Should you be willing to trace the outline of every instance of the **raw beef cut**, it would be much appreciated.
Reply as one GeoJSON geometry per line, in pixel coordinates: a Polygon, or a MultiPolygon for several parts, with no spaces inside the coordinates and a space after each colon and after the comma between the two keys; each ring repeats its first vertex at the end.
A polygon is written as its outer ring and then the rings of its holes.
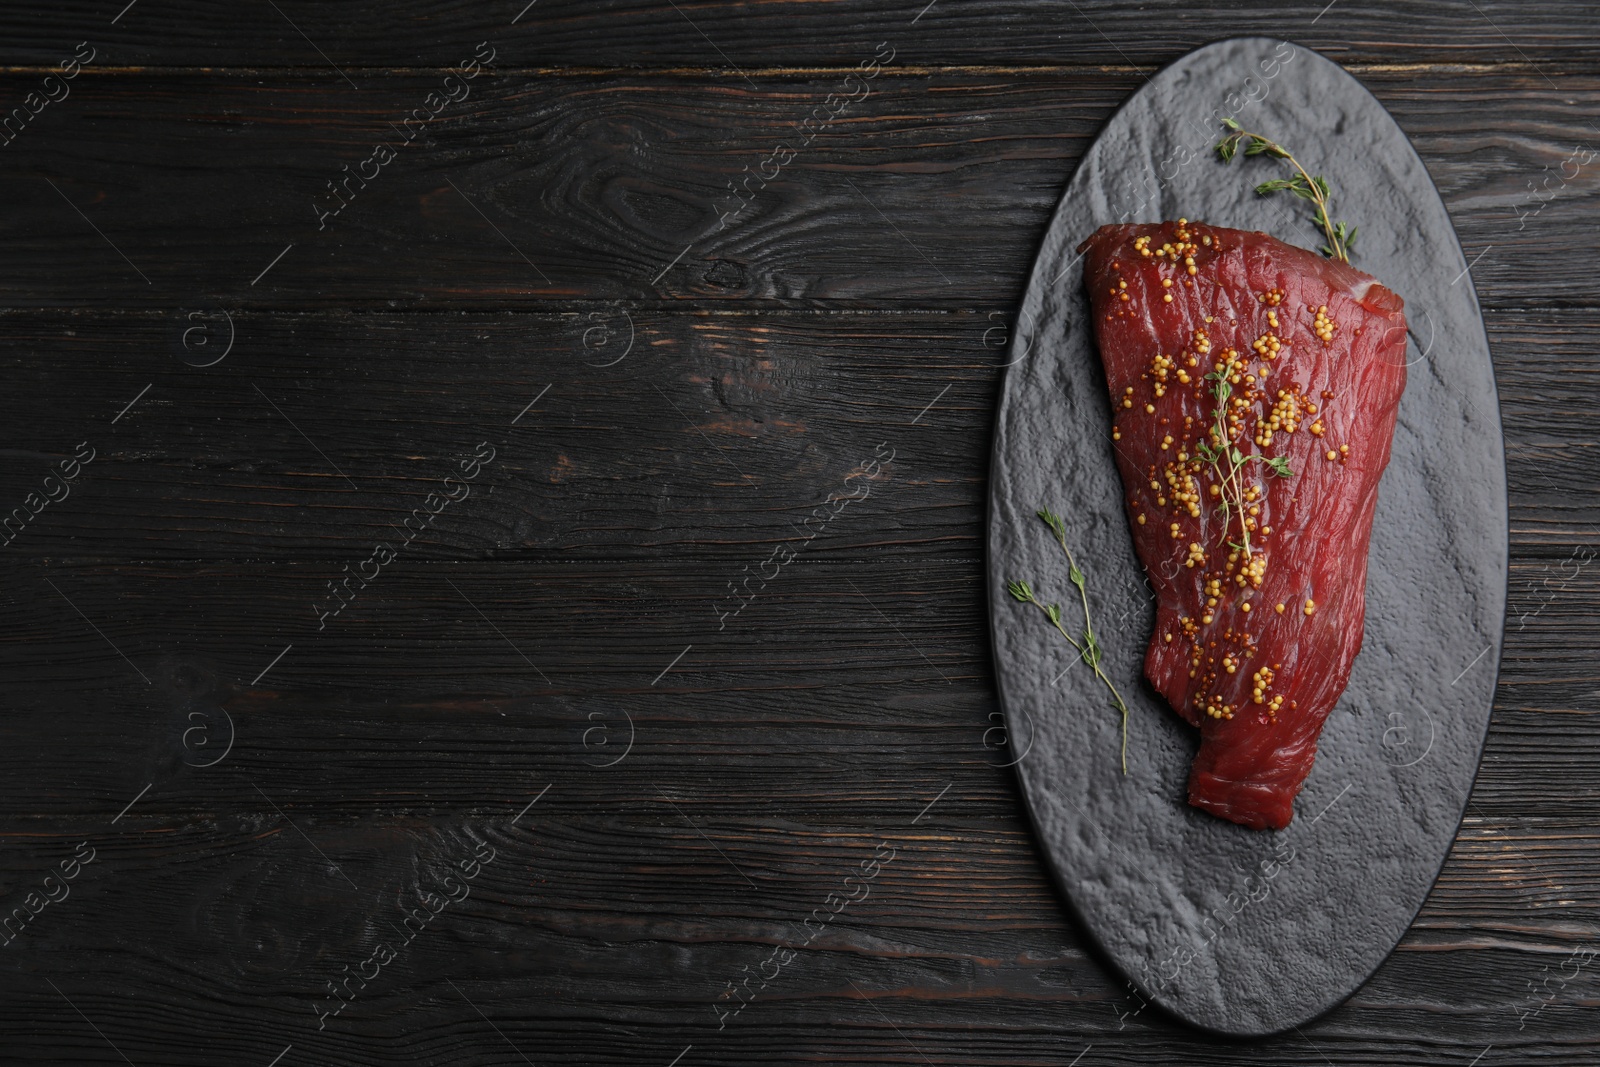
{"type": "Polygon", "coordinates": [[[1269,236],[1180,221],[1103,226],[1080,246],[1096,336],[1114,411],[1112,437],[1136,549],[1158,598],[1156,622],[1145,660],[1145,674],[1179,714],[1200,730],[1201,742],[1189,779],[1189,803],[1251,828],[1284,828],[1314,760],[1319,731],[1343,691],[1362,643],[1368,548],[1380,476],[1386,466],[1405,377],[1406,330],[1400,297],[1363,272],[1269,236]]]}

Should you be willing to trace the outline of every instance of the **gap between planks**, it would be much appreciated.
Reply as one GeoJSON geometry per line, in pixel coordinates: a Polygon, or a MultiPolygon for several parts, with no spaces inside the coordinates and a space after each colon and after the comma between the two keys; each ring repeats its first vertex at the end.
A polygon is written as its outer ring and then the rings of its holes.
{"type": "MultiPolygon", "coordinates": [[[[993,76],[1061,76],[1102,74],[1150,77],[1166,64],[1146,64],[938,64],[884,68],[878,76],[891,78],[925,78],[932,75],[993,76]]],[[[1352,74],[1391,73],[1524,73],[1584,77],[1597,75],[1591,64],[1568,64],[1549,59],[1539,62],[1516,60],[1486,62],[1424,61],[1408,63],[1362,63],[1340,64],[1352,74]]],[[[249,65],[193,66],[150,64],[84,67],[79,75],[94,78],[153,76],[201,76],[319,78],[330,76],[326,65],[249,65]]],[[[497,66],[490,77],[672,77],[740,82],[742,78],[725,67],[689,66],[559,66],[497,66]]],[[[778,67],[744,68],[745,75],[771,78],[836,77],[856,72],[854,64],[778,67]]],[[[455,67],[411,66],[345,66],[344,71],[369,77],[437,77],[457,72],[455,67]]],[[[59,73],[56,65],[0,65],[0,75],[43,76],[59,73]]],[[[1332,50],[1317,52],[1332,59],[1332,50]]]]}

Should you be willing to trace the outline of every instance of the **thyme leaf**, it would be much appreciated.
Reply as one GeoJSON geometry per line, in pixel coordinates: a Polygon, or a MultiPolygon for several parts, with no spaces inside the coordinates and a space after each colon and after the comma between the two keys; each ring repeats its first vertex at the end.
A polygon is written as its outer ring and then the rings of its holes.
{"type": "Polygon", "coordinates": [[[1243,366],[1225,355],[1225,361],[1214,370],[1204,375],[1204,380],[1213,382],[1211,392],[1217,403],[1212,412],[1213,424],[1208,432],[1209,441],[1197,442],[1195,454],[1211,467],[1216,484],[1220,486],[1219,501],[1215,509],[1224,524],[1221,540],[1249,557],[1251,552],[1248,518],[1245,512],[1248,490],[1245,473],[1251,462],[1260,461],[1278,477],[1292,477],[1294,473],[1285,457],[1268,457],[1259,453],[1245,454],[1235,443],[1227,421],[1227,403],[1232,396],[1232,377],[1243,372],[1243,366]],[[1228,540],[1232,514],[1238,511],[1242,545],[1228,540]]]}
{"type": "Polygon", "coordinates": [[[1077,564],[1068,544],[1066,526],[1062,517],[1043,507],[1036,514],[1049,528],[1069,561],[1069,581],[1078,589],[1084,618],[1084,627],[1080,636],[1075,638],[1062,625],[1060,604],[1045,604],[1038,599],[1029,582],[1022,580],[1012,580],[1007,583],[1007,592],[1019,602],[1037,607],[1103,683],[1113,698],[1112,708],[1120,712],[1122,719],[1121,762],[1123,775],[1127,773],[1126,754],[1129,711],[1123,698],[1101,667],[1104,652],[1094,632],[1086,589],[1086,577],[1077,564]]]}
{"type": "Polygon", "coordinates": [[[1290,467],[1286,457],[1279,456],[1275,457],[1260,457],[1272,472],[1279,477],[1291,477],[1295,474],[1290,467]]]}
{"type": "Polygon", "coordinates": [[[1329,184],[1324,177],[1311,175],[1287,149],[1262,135],[1246,130],[1232,117],[1221,120],[1228,132],[1214,147],[1224,163],[1231,163],[1241,145],[1246,156],[1264,155],[1288,161],[1296,173],[1287,178],[1271,179],[1256,186],[1256,193],[1262,196],[1283,190],[1315,204],[1315,223],[1324,230],[1327,240],[1320,250],[1329,257],[1348,263],[1356,234],[1356,227],[1332,220],[1329,211],[1331,196],[1329,184]]]}

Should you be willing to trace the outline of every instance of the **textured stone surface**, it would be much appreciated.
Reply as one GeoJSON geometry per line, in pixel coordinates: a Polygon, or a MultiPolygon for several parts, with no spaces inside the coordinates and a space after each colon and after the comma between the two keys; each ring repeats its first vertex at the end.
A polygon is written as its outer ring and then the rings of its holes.
{"type": "Polygon", "coordinates": [[[989,594],[998,679],[1024,789],[1043,847],[1075,913],[1112,963],[1154,1004],[1197,1026],[1234,1035],[1273,1033],[1312,1018],[1348,997],[1393,949],[1424,900],[1451,844],[1472,786],[1490,715],[1506,597],[1507,527],[1504,452],[1492,366],[1479,309],[1458,240],[1426,170],[1389,114],[1343,69],[1304,48],[1261,37],[1221,41],[1185,56],[1151,80],[1116,114],[1078,168],[1044,240],[1019,317],[997,425],[991,492],[989,594]],[[1108,407],[1074,246],[1102,223],[1184,217],[1265,232],[1306,247],[1322,243],[1305,201],[1252,193],[1282,165],[1258,158],[1222,165],[1212,152],[1224,113],[1287,144],[1334,188],[1334,216],[1360,226],[1353,262],[1403,295],[1411,328],[1410,369],[1390,466],[1382,479],[1370,557],[1365,644],[1344,697],[1326,722],[1317,762],[1286,831],[1255,833],[1187,806],[1185,785],[1197,738],[1141,677],[1154,604],[1133,551],[1110,449],[1108,407]],[[1092,675],[1040,616],[1005,594],[1007,578],[1026,578],[1075,617],[1063,557],[1032,513],[1043,504],[1062,513],[1086,573],[1109,672],[1130,703],[1128,774],[1118,773],[1119,720],[1092,675]]]}

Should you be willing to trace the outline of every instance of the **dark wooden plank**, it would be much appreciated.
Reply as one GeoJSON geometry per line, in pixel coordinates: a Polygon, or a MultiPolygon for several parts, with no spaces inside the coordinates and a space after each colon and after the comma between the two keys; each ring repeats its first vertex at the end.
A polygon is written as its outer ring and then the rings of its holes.
{"type": "MultiPolygon", "coordinates": [[[[733,618],[717,617],[731,563],[683,560],[657,563],[398,563],[364,588],[351,585],[352,604],[321,626],[313,604],[330,602],[327,564],[77,564],[14,572],[7,587],[0,658],[10,684],[0,779],[4,810],[87,820],[118,808],[149,782],[173,780],[139,810],[201,815],[215,810],[214,777],[186,772],[183,761],[202,762],[203,732],[184,739],[190,712],[226,707],[240,737],[229,764],[289,792],[325,818],[356,819],[375,808],[426,815],[462,806],[510,804],[548,757],[564,767],[600,761],[605,738],[621,739],[631,715],[638,740],[626,775],[595,784],[622,799],[706,781],[717,787],[706,801],[735,816],[757,796],[818,818],[843,818],[870,794],[869,812],[895,808],[894,797],[938,788],[950,779],[872,777],[886,751],[899,751],[923,776],[980,772],[1005,760],[983,746],[993,709],[979,561],[795,562],[733,618]],[[66,694],[93,745],[47,728],[66,694]]],[[[1600,811],[1600,736],[1592,705],[1598,588],[1592,578],[1563,591],[1527,628],[1509,632],[1492,737],[1471,815],[1552,818],[1600,811]]],[[[1099,619],[1104,641],[1141,642],[1143,621],[1133,614],[1099,619]]],[[[1379,756],[1392,720],[1377,716],[1368,726],[1379,756]]],[[[1467,648],[1461,668],[1492,671],[1467,648]]]]}
{"type": "Polygon", "coordinates": [[[7,529],[11,557],[135,553],[144,558],[300,557],[358,563],[379,539],[399,545],[409,530],[408,558],[644,558],[697,551],[758,564],[775,545],[817,530],[816,552],[974,554],[1004,315],[633,315],[613,310],[565,315],[238,315],[236,350],[213,368],[185,366],[224,350],[227,322],[142,315],[7,318],[13,386],[0,443],[16,457],[0,477],[1,499],[40,508],[24,529],[7,529]],[[47,477],[84,442],[97,451],[61,502],[40,504],[47,477]],[[405,522],[435,491],[472,494],[446,507],[419,535],[405,522]],[[494,457],[467,489],[443,484],[485,441],[494,457]]]}
{"type": "MultiPolygon", "coordinates": [[[[442,85],[440,74],[375,75],[357,96],[335,79],[204,72],[80,77],[72,96],[47,108],[9,145],[0,190],[12,208],[0,218],[0,300],[13,307],[274,308],[573,308],[575,300],[632,302],[643,307],[1009,307],[1017,298],[1043,228],[1082,151],[1108,115],[1141,81],[1135,72],[922,72],[889,69],[866,96],[760,187],[797,125],[840,87],[839,72],[788,73],[761,88],[669,74],[485,75],[362,188],[352,172],[374,173],[377,142],[403,143],[395,125],[442,85]],[[348,205],[328,220],[320,214],[342,202],[327,186],[348,180],[348,205]],[[751,202],[741,213],[731,184],[748,180],[751,202]]],[[[1366,78],[1419,146],[1452,210],[1487,306],[1557,306],[1592,302],[1592,277],[1571,239],[1600,223],[1600,142],[1588,118],[1600,103],[1596,76],[1381,69],[1366,78]]],[[[0,76],[0,96],[30,92],[36,74],[0,76]]],[[[1250,180],[1218,167],[1217,181],[1250,180]]]]}
{"type": "MultiPolygon", "coordinates": [[[[276,814],[263,812],[266,834],[220,833],[180,856],[163,846],[103,843],[70,899],[46,911],[12,949],[87,967],[57,982],[137,1062],[174,1062],[154,1049],[163,1035],[181,1027],[262,1062],[291,1041],[315,1062],[368,1063],[404,1042],[416,1063],[511,1061],[473,1011],[482,1009],[512,1041],[552,1062],[665,1062],[694,1043],[698,1062],[733,1063],[791,1035],[838,1028],[860,1062],[898,1060],[884,1016],[895,1019],[934,1062],[1047,1062],[1050,1047],[1104,1044],[1101,1063],[1142,1063],[1187,1053],[1183,1062],[1295,1063],[1308,1038],[1293,1035],[1253,1046],[1196,1043],[1119,994],[1059,915],[1023,835],[991,818],[973,829],[765,832],[766,847],[783,854],[783,876],[750,890],[726,861],[663,804],[606,822],[569,815],[552,789],[550,812],[513,834],[467,820],[368,828],[366,849],[313,822],[305,825],[355,881],[343,883],[276,814]],[[497,852],[466,900],[442,913],[389,969],[321,1032],[311,1005],[327,1001],[321,981],[383,939],[385,919],[485,839],[497,852]],[[898,850],[870,892],[800,953],[773,988],[719,1031],[712,1008],[728,981],[767,957],[840,879],[885,840],[898,850]],[[122,939],[90,947],[83,934],[120,924],[144,925],[169,935],[149,953],[122,939]],[[298,936],[240,945],[240,933],[280,913],[299,918],[298,936]],[[994,902],[987,915],[949,904],[965,892],[994,902]],[[427,1033],[459,1031],[454,1050],[431,1046],[427,1033]],[[382,863],[350,855],[382,851],[382,863]]],[[[1420,925],[1368,987],[1312,1031],[1308,1039],[1341,1061],[1449,1064],[1492,1043],[1514,1058],[1594,1046],[1594,1019],[1577,989],[1530,1020],[1526,983],[1583,942],[1553,926],[1512,938],[1459,917],[1451,935],[1420,925]],[[1442,978],[1455,984],[1453,998],[1433,992],[1442,978]]],[[[42,982],[39,989],[7,989],[40,1030],[18,1052],[51,1035],[97,1063],[92,1034],[42,982]]],[[[757,835],[702,822],[740,861],[760,863],[757,835]]],[[[1453,860],[1436,898],[1495,858],[1468,854],[1453,860]]],[[[1480,904],[1507,896],[1491,878],[1476,889],[1480,904]]],[[[1561,831],[1593,846],[1589,830],[1568,824],[1561,831]]]]}
{"type": "Polygon", "coordinates": [[[0,305],[5,340],[0,487],[13,507],[85,437],[99,450],[65,500],[47,505],[0,558],[0,915],[87,839],[98,857],[0,956],[0,1061],[30,1063],[618,1064],[763,1062],[1057,1064],[1591,1064],[1600,1051],[1590,974],[1596,911],[1596,494],[1592,464],[1595,166],[1570,154],[1596,142],[1593,14],[1581,3],[1232,8],[909,4],[904,10],[798,2],[667,7],[546,3],[490,14],[456,4],[214,9],[177,0],[0,13],[1,93],[14,107],[80,39],[100,47],[96,62],[6,148],[0,305]],[[1204,40],[1236,32],[1283,33],[1352,63],[1414,137],[1457,218],[1493,332],[1513,489],[1512,619],[1487,758],[1455,854],[1402,948],[1348,1004],[1303,1033],[1251,1045],[1208,1041],[1143,1011],[1089,953],[1045,879],[993,725],[978,535],[999,338],[1050,210],[1087,140],[1149,68],[1204,40]],[[486,37],[501,67],[319,234],[310,198],[486,37]],[[313,604],[475,444],[505,431],[492,471],[322,631],[313,604]],[[712,235],[718,197],[886,38],[898,53],[872,94],[790,165],[728,230],[712,235]],[[324,1030],[314,1009],[452,863],[487,839],[497,861],[324,1030]],[[872,887],[723,1030],[712,1011],[882,840],[902,849],[872,887]],[[883,476],[723,629],[728,593],[885,439],[898,451],[883,476]],[[636,348],[618,364],[605,326],[637,320],[636,348]],[[209,369],[221,337],[220,307],[236,315],[237,347],[209,369]],[[636,741],[610,768],[630,720],[636,741]]]}
{"type": "MultiPolygon", "coordinates": [[[[0,748],[0,870],[11,901],[88,840],[97,859],[7,947],[22,971],[4,974],[6,1049],[31,1062],[112,1062],[79,1009],[135,1063],[194,1063],[161,1047],[182,1031],[192,1044],[265,1063],[289,1044],[313,1062],[513,1063],[483,1015],[539,1063],[666,1062],[691,1043],[701,1063],[751,1062],[781,1043],[793,1056],[843,1062],[912,1062],[907,1037],[934,1063],[1061,1062],[1094,1043],[1103,1062],[1300,1063],[1309,1039],[1334,1063],[1459,1064],[1493,1043],[1512,1062],[1580,1062],[1600,1045],[1586,985],[1572,984],[1522,1027],[1542,982],[1588,944],[1600,898],[1591,879],[1599,747],[1592,714],[1540,705],[1499,714],[1471,812],[1443,878],[1399,952],[1349,1004],[1300,1035],[1253,1045],[1209,1044],[1137,1007],[1088,953],[1044,877],[1003,752],[984,746],[991,697],[978,564],[797,564],[780,589],[720,634],[694,622],[725,568],[677,563],[613,566],[475,564],[418,566],[375,583],[348,617],[314,635],[293,614],[298,566],[52,566],[46,574],[103,633],[33,575],[9,585],[3,670],[11,683],[0,748]],[[342,965],[359,963],[478,841],[497,850],[465,901],[451,906],[324,1031],[315,1014],[342,965]],[[793,968],[722,1030],[712,1009],[728,983],[766,959],[881,841],[898,850],[866,898],[798,952],[793,968]],[[215,707],[231,711],[238,739],[216,766],[184,729],[222,729],[215,707]],[[615,765],[597,725],[619,741],[631,714],[637,740],[615,765]],[[290,639],[296,646],[255,686],[250,677],[290,639]],[[64,705],[73,708],[72,730],[51,729],[64,705]],[[547,686],[512,646],[541,663],[547,686]]],[[[1513,638],[1502,675],[1502,699],[1544,687],[1554,668],[1513,638]]],[[[1571,610],[1574,682],[1594,641],[1592,589],[1571,610]]]]}
{"type": "Polygon", "coordinates": [[[1473,7],[1442,9],[1423,0],[1381,4],[1369,0],[1283,5],[1256,0],[1208,8],[1168,1],[1138,6],[1087,0],[1065,7],[1040,0],[988,0],[958,4],[915,0],[897,4],[804,0],[748,4],[709,2],[663,6],[634,1],[510,0],[490,7],[458,0],[416,0],[324,6],[298,1],[222,10],[195,0],[140,0],[105,3],[72,2],[8,11],[0,21],[0,63],[54,64],[80,40],[91,39],[114,63],[144,65],[342,68],[363,88],[362,67],[453,65],[488,37],[502,50],[503,62],[529,66],[694,66],[759,78],[758,68],[854,64],[886,38],[918,65],[1156,64],[1219,37],[1258,33],[1302,41],[1346,62],[1543,63],[1557,73],[1565,64],[1592,64],[1599,54],[1590,8],[1579,0],[1550,0],[1531,6],[1507,0],[1482,0],[1473,7]]]}
{"type": "MultiPolygon", "coordinates": [[[[447,505],[405,549],[406,559],[724,559],[752,576],[775,549],[820,530],[800,551],[804,558],[980,558],[991,423],[1011,313],[998,306],[987,312],[674,314],[613,308],[565,314],[242,314],[232,317],[235,348],[214,367],[195,368],[225,351],[229,321],[156,314],[12,313],[0,316],[7,395],[0,399],[0,517],[24,509],[2,535],[10,560],[70,557],[157,559],[302,559],[357,566],[380,540],[399,542],[408,518],[483,441],[496,451],[465,500],[447,505]],[[62,501],[46,503],[46,481],[83,443],[95,452],[62,501]]],[[[1600,374],[1590,356],[1600,308],[1489,314],[1508,444],[1512,530],[1521,575],[1513,580],[1513,616],[1536,612],[1545,591],[1589,573],[1587,552],[1600,551],[1600,513],[1588,412],[1600,401],[1600,374]]],[[[1430,351],[1413,373],[1445,372],[1452,354],[1430,351]]]]}

